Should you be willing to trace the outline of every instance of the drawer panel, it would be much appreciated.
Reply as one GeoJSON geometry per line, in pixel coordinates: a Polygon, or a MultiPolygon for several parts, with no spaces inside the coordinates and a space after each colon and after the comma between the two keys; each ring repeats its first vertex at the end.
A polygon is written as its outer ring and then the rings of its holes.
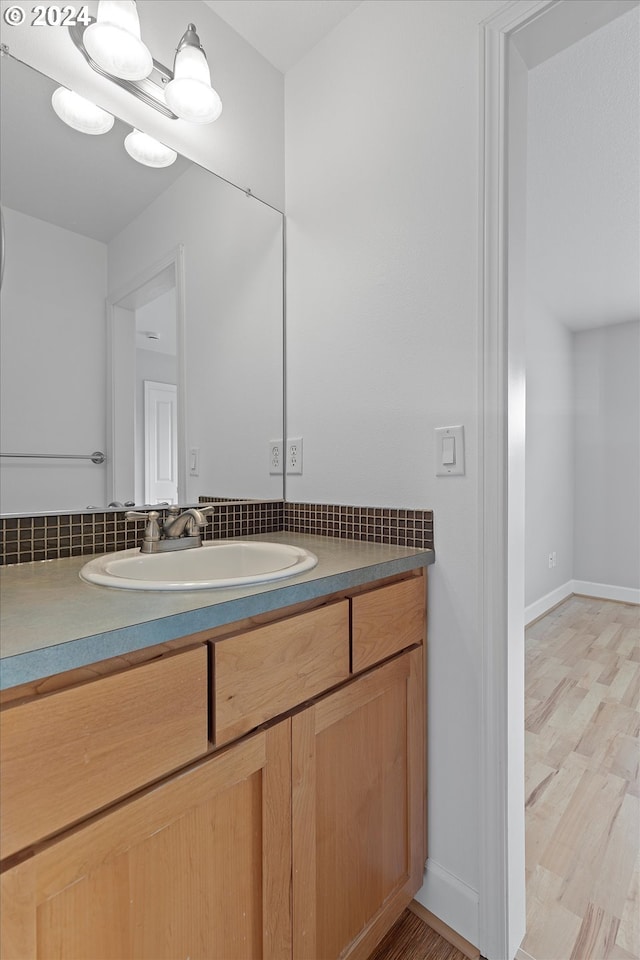
{"type": "Polygon", "coordinates": [[[208,746],[207,649],[201,646],[29,702],[9,705],[0,714],[1,820],[1,853],[4,858],[206,753],[208,746]]]}
{"type": "Polygon", "coordinates": [[[426,593],[424,576],[419,576],[358,595],[352,599],[352,658],[353,672],[358,673],[411,645],[423,643],[425,638],[426,616],[426,593]]]}
{"type": "Polygon", "coordinates": [[[215,643],[215,672],[215,743],[221,744],[237,737],[266,721],[317,695],[349,677],[349,606],[345,600],[215,643]]]}

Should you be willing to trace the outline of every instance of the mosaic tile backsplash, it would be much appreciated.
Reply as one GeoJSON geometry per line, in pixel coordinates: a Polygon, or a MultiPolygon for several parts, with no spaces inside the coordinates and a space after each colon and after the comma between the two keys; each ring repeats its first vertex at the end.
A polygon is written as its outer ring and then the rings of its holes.
{"type": "Polygon", "coordinates": [[[433,549],[433,511],[404,509],[364,507],[284,502],[284,530],[288,531],[391,544],[411,547],[433,549]]]}
{"type": "MultiPolygon", "coordinates": [[[[203,539],[211,540],[282,531],[312,534],[433,549],[433,512],[429,510],[360,507],[322,504],[291,503],[280,501],[221,501],[209,518],[203,539]]],[[[135,547],[141,542],[145,525],[145,520],[125,521],[124,512],[105,512],[10,518],[0,518],[0,564],[11,564],[111,552],[135,547]]]]}

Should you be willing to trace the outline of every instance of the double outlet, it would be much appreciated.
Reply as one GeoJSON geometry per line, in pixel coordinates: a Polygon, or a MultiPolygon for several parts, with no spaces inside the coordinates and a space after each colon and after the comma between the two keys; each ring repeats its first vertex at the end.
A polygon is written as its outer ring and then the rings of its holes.
{"type": "Polygon", "coordinates": [[[287,475],[301,475],[303,471],[303,438],[291,438],[285,442],[281,440],[269,442],[269,474],[274,475],[281,475],[285,466],[287,475]]]}

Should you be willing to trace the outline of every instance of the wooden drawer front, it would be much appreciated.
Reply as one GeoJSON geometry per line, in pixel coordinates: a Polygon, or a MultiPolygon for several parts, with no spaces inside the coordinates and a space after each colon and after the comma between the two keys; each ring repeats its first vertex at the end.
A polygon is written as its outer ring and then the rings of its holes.
{"type": "Polygon", "coordinates": [[[425,580],[422,575],[357,596],[352,599],[352,658],[353,672],[358,673],[407,647],[424,642],[426,618],[426,601],[425,580]]]}
{"type": "Polygon", "coordinates": [[[349,677],[349,608],[346,600],[256,629],[239,636],[220,641],[215,644],[215,743],[219,744],[229,741],[339,683],[349,677]]]}
{"type": "Polygon", "coordinates": [[[1,853],[3,858],[57,831],[205,753],[208,747],[207,656],[206,646],[199,647],[30,702],[8,706],[1,714],[0,756],[1,780],[1,853]]]}

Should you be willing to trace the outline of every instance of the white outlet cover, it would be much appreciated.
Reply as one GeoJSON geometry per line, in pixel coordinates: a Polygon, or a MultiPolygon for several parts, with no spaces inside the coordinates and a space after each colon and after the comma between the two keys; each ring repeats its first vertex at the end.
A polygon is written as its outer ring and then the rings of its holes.
{"type": "Polygon", "coordinates": [[[283,440],[273,440],[269,442],[269,475],[283,475],[283,440]]]}
{"type": "Polygon", "coordinates": [[[287,439],[286,454],[287,465],[286,470],[287,475],[301,475],[303,472],[303,439],[299,437],[297,438],[291,438],[287,439]]]}

